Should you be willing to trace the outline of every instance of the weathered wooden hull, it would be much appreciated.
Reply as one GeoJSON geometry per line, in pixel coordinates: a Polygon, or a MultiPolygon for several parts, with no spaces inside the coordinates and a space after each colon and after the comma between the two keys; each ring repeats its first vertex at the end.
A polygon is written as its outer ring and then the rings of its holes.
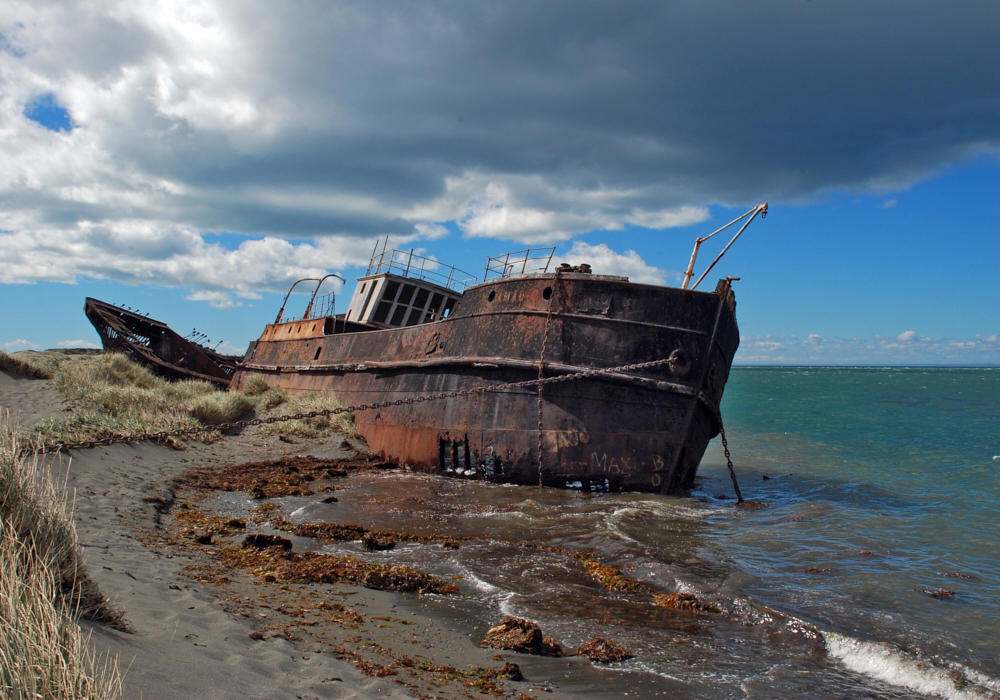
{"type": "Polygon", "coordinates": [[[210,349],[188,341],[161,322],[92,298],[86,298],[84,311],[101,338],[105,351],[122,353],[159,375],[171,381],[190,380],[207,381],[223,389],[228,387],[236,367],[237,357],[222,355],[210,349]]]}
{"type": "Polygon", "coordinates": [[[504,482],[565,486],[579,481],[584,488],[664,492],[690,488],[708,441],[719,432],[718,407],[739,340],[734,298],[727,282],[711,293],[628,283],[622,279],[580,274],[549,274],[493,280],[467,290],[454,314],[442,321],[398,329],[341,332],[317,319],[269,326],[234,375],[233,388],[238,389],[256,374],[287,391],[333,391],[348,406],[465,390],[537,378],[544,339],[544,375],[551,376],[664,359],[677,350],[685,361],[638,372],[612,373],[543,386],[540,427],[538,387],[516,388],[355,413],[356,426],[371,448],[385,459],[430,472],[504,482]]]}

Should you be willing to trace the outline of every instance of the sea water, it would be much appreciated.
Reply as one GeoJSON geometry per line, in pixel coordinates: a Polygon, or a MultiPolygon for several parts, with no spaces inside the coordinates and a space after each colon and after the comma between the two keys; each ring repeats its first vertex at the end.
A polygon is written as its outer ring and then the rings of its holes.
{"type": "Polygon", "coordinates": [[[451,549],[409,543],[387,553],[363,553],[355,543],[331,545],[325,549],[417,566],[458,584],[465,594],[460,600],[427,596],[421,604],[447,610],[475,636],[506,613],[537,620],[548,633],[570,648],[600,634],[629,647],[637,656],[615,670],[669,679],[673,696],[697,698],[820,698],[1000,697],[1000,368],[734,368],[721,406],[742,496],[765,505],[758,509],[736,508],[733,488],[718,439],[709,446],[693,492],[683,495],[603,494],[487,484],[396,472],[350,477],[334,505],[307,498],[287,499],[294,519],[361,523],[371,527],[496,538],[451,549]],[[687,592],[717,604],[719,614],[655,608],[631,596],[605,591],[573,560],[554,552],[500,543],[516,542],[595,551],[607,563],[665,593],[687,592]]]}

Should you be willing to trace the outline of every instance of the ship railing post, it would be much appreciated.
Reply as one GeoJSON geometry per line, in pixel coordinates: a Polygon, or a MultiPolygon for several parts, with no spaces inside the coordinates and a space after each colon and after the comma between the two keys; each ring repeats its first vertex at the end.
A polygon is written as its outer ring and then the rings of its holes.
{"type": "Polygon", "coordinates": [[[411,266],[414,250],[415,249],[411,249],[406,267],[403,276],[406,277],[408,276],[408,273],[411,266]]]}

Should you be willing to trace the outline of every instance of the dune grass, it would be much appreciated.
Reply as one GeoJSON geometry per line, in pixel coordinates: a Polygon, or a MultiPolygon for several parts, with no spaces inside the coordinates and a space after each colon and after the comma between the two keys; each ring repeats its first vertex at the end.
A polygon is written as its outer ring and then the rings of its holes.
{"type": "Polygon", "coordinates": [[[33,428],[46,441],[80,441],[218,424],[237,420],[253,408],[254,402],[241,393],[218,391],[211,383],[193,380],[171,383],[159,377],[120,354],[109,353],[75,358],[59,364],[52,375],[53,387],[64,394],[71,410],[70,416],[49,419],[33,428]]]}
{"type": "MultiPolygon", "coordinates": [[[[258,416],[281,416],[336,408],[342,405],[331,392],[287,393],[269,386],[262,376],[250,377],[242,393],[219,391],[210,383],[195,380],[168,382],[123,355],[111,353],[84,354],[61,356],[52,354],[37,353],[30,359],[50,373],[53,387],[64,395],[70,412],[32,426],[32,434],[44,443],[81,441],[213,425],[240,420],[255,410],[258,416]]],[[[352,415],[342,414],[264,425],[257,429],[261,435],[283,434],[304,437],[321,437],[335,432],[350,436],[357,436],[352,415]]],[[[206,432],[201,439],[211,441],[219,438],[217,433],[206,432]]],[[[27,438],[22,435],[22,444],[27,444],[27,438]]]]}
{"type": "MultiPolygon", "coordinates": [[[[265,416],[284,416],[343,407],[333,392],[306,392],[287,395],[274,388],[262,394],[258,410],[265,416]],[[265,399],[270,399],[271,405],[265,405],[265,399]]],[[[265,435],[281,434],[305,437],[320,437],[336,433],[351,437],[358,436],[352,413],[343,413],[337,415],[323,416],[262,425],[258,429],[258,434],[265,435]]]]}
{"type": "Polygon", "coordinates": [[[4,420],[0,425],[0,697],[13,699],[42,698],[57,700],[73,698],[100,699],[121,697],[121,678],[115,661],[107,658],[102,665],[95,658],[74,618],[83,617],[122,626],[122,617],[113,611],[79,561],[77,536],[65,495],[58,492],[38,462],[18,455],[16,434],[4,420]]]}
{"type": "Polygon", "coordinates": [[[53,377],[61,364],[71,359],[82,357],[92,357],[101,353],[101,350],[81,349],[52,349],[41,351],[21,351],[10,354],[0,351],[0,369],[18,375],[32,378],[49,379],[53,377]]]}
{"type": "MultiPolygon", "coordinates": [[[[257,375],[249,378],[244,385],[244,394],[255,397],[257,414],[264,417],[277,416],[286,416],[301,413],[339,408],[343,406],[333,392],[307,392],[287,394],[275,387],[270,387],[262,376],[257,375]]],[[[305,437],[319,437],[337,433],[352,437],[358,436],[352,414],[344,413],[339,415],[324,416],[262,425],[257,430],[257,434],[264,435],[284,434],[305,437]]]]}

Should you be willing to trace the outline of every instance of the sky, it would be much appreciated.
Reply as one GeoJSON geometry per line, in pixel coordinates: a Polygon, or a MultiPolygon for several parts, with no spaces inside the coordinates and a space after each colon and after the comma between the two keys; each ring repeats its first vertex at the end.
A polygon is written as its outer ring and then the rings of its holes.
{"type": "MultiPolygon", "coordinates": [[[[337,298],[341,312],[378,239],[481,275],[487,256],[530,247],[556,247],[556,262],[589,262],[596,273],[624,275],[637,282],[677,285],[696,239],[762,202],[769,202],[769,216],[754,221],[708,279],[735,275],[741,336],[739,364],[1000,364],[1000,3],[919,0],[570,2],[257,2],[253,1],[31,2],[0,0],[0,349],[94,346],[100,341],[81,311],[87,295],[138,309],[184,333],[196,328],[224,350],[241,353],[275,316],[285,290],[297,279],[337,271],[349,281],[337,298]]],[[[704,245],[697,275],[726,242],[721,234],[704,245]]]]}

